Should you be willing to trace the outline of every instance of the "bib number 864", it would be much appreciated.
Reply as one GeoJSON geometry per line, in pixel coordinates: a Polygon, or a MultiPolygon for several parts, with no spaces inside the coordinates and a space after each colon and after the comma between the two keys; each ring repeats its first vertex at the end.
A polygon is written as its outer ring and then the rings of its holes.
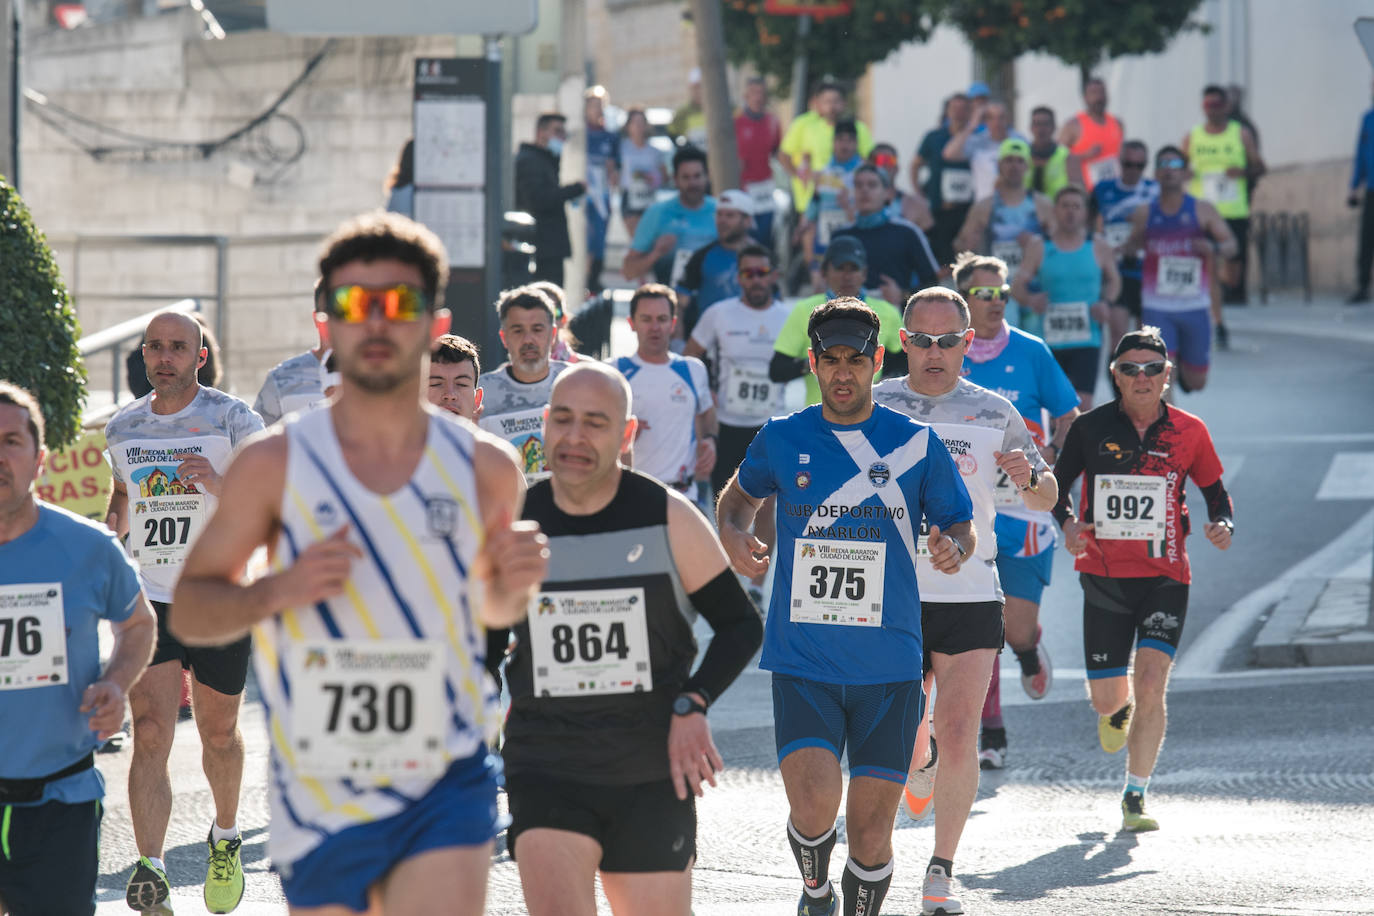
{"type": "Polygon", "coordinates": [[[407,733],[413,725],[414,699],[411,685],[398,683],[386,687],[384,697],[377,686],[367,682],[358,682],[349,687],[341,683],[321,683],[322,689],[331,695],[326,731],[330,733],[337,732],[344,719],[346,695],[351,702],[347,703],[351,710],[347,717],[347,724],[352,731],[359,734],[370,734],[383,724],[391,733],[407,733]]]}
{"type": "Polygon", "coordinates": [[[1122,496],[1113,494],[1108,496],[1106,501],[1107,517],[1112,520],[1124,519],[1129,520],[1152,520],[1153,497],[1128,495],[1122,496]]]}
{"type": "Polygon", "coordinates": [[[555,660],[563,665],[578,660],[585,662],[597,662],[605,654],[614,655],[622,661],[631,653],[627,644],[624,624],[620,622],[610,623],[603,643],[600,624],[588,622],[577,627],[575,640],[573,626],[562,624],[552,627],[553,646],[552,651],[555,660]]]}
{"type": "Polygon", "coordinates": [[[814,578],[809,588],[810,597],[821,599],[828,597],[833,600],[841,598],[841,592],[849,601],[859,601],[863,599],[866,587],[862,568],[813,565],[810,572],[814,578]]]}

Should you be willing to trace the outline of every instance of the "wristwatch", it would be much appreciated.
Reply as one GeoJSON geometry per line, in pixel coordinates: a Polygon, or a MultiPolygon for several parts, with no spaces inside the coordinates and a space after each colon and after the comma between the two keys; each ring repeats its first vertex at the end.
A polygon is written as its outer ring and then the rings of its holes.
{"type": "Polygon", "coordinates": [[[1032,491],[1037,488],[1040,479],[1037,468],[1032,467],[1029,479],[1028,484],[1020,488],[1023,491],[1032,491]]]}
{"type": "Polygon", "coordinates": [[[696,713],[700,713],[704,715],[707,711],[707,707],[688,694],[680,694],[675,699],[672,705],[672,711],[675,716],[684,716],[696,713]]]}
{"type": "Polygon", "coordinates": [[[961,564],[966,560],[967,554],[960,541],[952,536],[946,535],[952,542],[955,546],[959,557],[959,561],[961,564]]]}
{"type": "Polygon", "coordinates": [[[1217,524],[1225,527],[1231,535],[1234,535],[1235,527],[1233,521],[1229,518],[1223,517],[1216,520],[1215,524],[1217,524]]]}

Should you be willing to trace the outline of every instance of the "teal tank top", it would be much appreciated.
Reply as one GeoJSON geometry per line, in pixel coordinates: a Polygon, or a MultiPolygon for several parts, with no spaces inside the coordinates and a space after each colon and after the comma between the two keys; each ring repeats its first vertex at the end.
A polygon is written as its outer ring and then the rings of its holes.
{"type": "Polygon", "coordinates": [[[1054,349],[1081,347],[1099,348],[1102,338],[1100,325],[1090,317],[1090,309],[1101,297],[1101,270],[1094,253],[1090,235],[1078,249],[1067,251],[1059,250],[1051,239],[1046,238],[1044,256],[1036,279],[1047,294],[1051,305],[1042,319],[1042,338],[1054,349]]]}

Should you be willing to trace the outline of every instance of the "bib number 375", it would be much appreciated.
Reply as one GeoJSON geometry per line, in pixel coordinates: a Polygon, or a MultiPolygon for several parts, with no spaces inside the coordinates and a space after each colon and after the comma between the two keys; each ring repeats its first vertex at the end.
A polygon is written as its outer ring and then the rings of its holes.
{"type": "Polygon", "coordinates": [[[799,539],[795,542],[790,617],[791,622],[857,626],[881,626],[886,544],[880,542],[799,539]]]}

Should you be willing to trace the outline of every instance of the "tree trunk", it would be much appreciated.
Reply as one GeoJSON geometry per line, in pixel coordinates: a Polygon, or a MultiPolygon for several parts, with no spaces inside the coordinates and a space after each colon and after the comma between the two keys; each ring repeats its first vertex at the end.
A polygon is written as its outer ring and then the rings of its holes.
{"type": "Polygon", "coordinates": [[[4,175],[17,188],[19,179],[18,175],[20,96],[18,81],[20,73],[17,56],[19,42],[18,5],[24,0],[0,0],[0,175],[4,175]]]}
{"type": "Polygon", "coordinates": [[[739,162],[732,121],[733,115],[728,92],[722,18],[719,0],[691,0],[699,64],[702,76],[703,108],[707,126],[709,167],[712,187],[715,192],[731,188],[738,188],[740,184],[739,162]]]}

